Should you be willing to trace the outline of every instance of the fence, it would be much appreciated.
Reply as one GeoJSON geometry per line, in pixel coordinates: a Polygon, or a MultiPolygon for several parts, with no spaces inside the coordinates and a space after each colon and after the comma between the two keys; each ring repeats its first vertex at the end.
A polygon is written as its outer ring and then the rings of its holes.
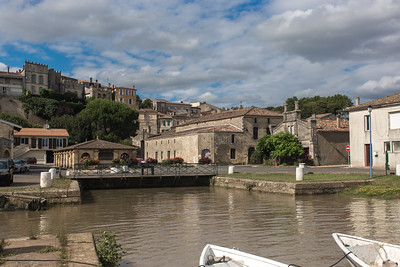
{"type": "Polygon", "coordinates": [[[166,165],[160,164],[144,164],[132,166],[125,165],[105,164],[101,164],[88,166],[78,163],[74,165],[74,169],[67,172],[67,176],[74,179],[75,178],[94,177],[98,178],[105,177],[121,177],[154,176],[154,175],[161,176],[176,176],[178,177],[182,175],[217,175],[218,169],[216,164],[203,164],[187,163],[166,165]]]}

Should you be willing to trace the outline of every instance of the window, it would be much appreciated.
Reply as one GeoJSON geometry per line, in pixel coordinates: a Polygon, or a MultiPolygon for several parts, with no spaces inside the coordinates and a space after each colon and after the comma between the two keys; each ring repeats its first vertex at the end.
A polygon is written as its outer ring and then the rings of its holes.
{"type": "Polygon", "coordinates": [[[167,151],[167,159],[171,158],[170,155],[170,151],[167,151]]]}
{"type": "Polygon", "coordinates": [[[390,113],[389,115],[390,125],[390,129],[400,129],[400,112],[396,112],[398,113],[390,113]]]}
{"type": "Polygon", "coordinates": [[[132,99],[129,99],[128,101],[129,105],[132,105],[133,102],[132,99]]]}
{"type": "Polygon", "coordinates": [[[36,138],[32,138],[31,141],[31,148],[36,148],[36,138]]]}
{"type": "Polygon", "coordinates": [[[49,139],[47,138],[43,138],[42,141],[42,147],[44,148],[48,148],[49,144],[49,139]]]}
{"type": "Polygon", "coordinates": [[[174,159],[176,156],[176,151],[174,149],[174,159]]]}
{"type": "Polygon", "coordinates": [[[165,120],[162,121],[162,126],[165,126],[165,120]]]}
{"type": "Polygon", "coordinates": [[[160,158],[162,161],[163,157],[163,151],[161,151],[161,156],[160,158]]]}
{"type": "Polygon", "coordinates": [[[385,141],[384,144],[384,149],[385,153],[386,151],[390,152],[391,151],[390,146],[390,141],[385,141]]]}
{"type": "Polygon", "coordinates": [[[63,146],[63,139],[56,139],[56,148],[62,148],[63,146]]]}
{"type": "Polygon", "coordinates": [[[131,90],[131,96],[134,96],[135,95],[135,91],[133,90],[131,90]]]}
{"type": "Polygon", "coordinates": [[[34,94],[35,92],[35,86],[31,86],[31,93],[34,94]]]}
{"type": "Polygon", "coordinates": [[[39,75],[39,83],[42,84],[43,84],[43,75],[39,75]]]}
{"type": "Polygon", "coordinates": [[[125,89],[125,95],[129,96],[127,95],[129,95],[128,89],[125,89]]]}
{"type": "Polygon", "coordinates": [[[267,118],[267,123],[269,126],[270,122],[270,118],[267,118]]]}
{"type": "Polygon", "coordinates": [[[34,74],[32,74],[31,78],[31,82],[36,82],[36,75],[34,74]]]}
{"type": "Polygon", "coordinates": [[[370,117],[369,115],[365,115],[364,118],[364,129],[365,131],[369,131],[370,129],[370,117]]]}
{"type": "Polygon", "coordinates": [[[257,123],[257,118],[254,118],[254,123],[257,123]]]}
{"type": "Polygon", "coordinates": [[[119,102],[121,103],[125,103],[124,102],[123,98],[119,98],[119,102]]]}
{"type": "Polygon", "coordinates": [[[158,160],[158,152],[155,152],[155,159],[158,160]]]}
{"type": "Polygon", "coordinates": [[[235,141],[235,135],[233,133],[231,137],[231,142],[234,143],[235,141]]]}
{"type": "Polygon", "coordinates": [[[167,121],[167,126],[170,126],[170,121],[167,121]]]}
{"type": "Polygon", "coordinates": [[[3,94],[7,94],[7,87],[3,87],[3,94]]]}
{"type": "Polygon", "coordinates": [[[119,95],[123,95],[123,89],[119,89],[119,95]]]}
{"type": "Polygon", "coordinates": [[[400,141],[394,141],[392,142],[393,146],[393,152],[400,152],[400,141]]]}
{"type": "Polygon", "coordinates": [[[253,139],[257,140],[258,138],[258,127],[253,127],[253,139]]]}
{"type": "Polygon", "coordinates": [[[230,152],[230,157],[231,159],[235,159],[236,154],[236,150],[235,149],[231,149],[230,152]]]}

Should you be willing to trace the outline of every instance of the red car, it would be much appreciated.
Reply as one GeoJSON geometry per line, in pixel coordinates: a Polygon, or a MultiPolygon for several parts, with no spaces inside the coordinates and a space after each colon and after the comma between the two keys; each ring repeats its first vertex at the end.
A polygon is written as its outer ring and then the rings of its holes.
{"type": "Polygon", "coordinates": [[[25,159],[27,160],[29,164],[36,164],[37,163],[37,159],[34,157],[29,157],[25,159]]]}

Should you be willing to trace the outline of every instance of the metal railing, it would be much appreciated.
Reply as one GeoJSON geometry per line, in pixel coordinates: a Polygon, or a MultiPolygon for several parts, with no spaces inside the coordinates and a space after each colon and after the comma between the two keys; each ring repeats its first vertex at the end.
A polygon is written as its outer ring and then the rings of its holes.
{"type": "Polygon", "coordinates": [[[153,175],[161,176],[166,175],[171,176],[192,175],[217,175],[218,169],[216,164],[203,164],[187,163],[166,165],[160,164],[143,164],[134,166],[109,164],[102,164],[87,166],[80,163],[74,164],[74,170],[67,170],[67,176],[71,178],[81,178],[88,177],[86,178],[105,177],[128,177],[155,176],[153,175]]]}

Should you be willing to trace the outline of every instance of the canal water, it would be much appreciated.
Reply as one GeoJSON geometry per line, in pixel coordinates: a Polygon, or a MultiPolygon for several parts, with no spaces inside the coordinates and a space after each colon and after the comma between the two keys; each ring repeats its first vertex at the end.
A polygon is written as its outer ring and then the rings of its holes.
{"type": "MultiPolygon", "coordinates": [[[[41,234],[55,234],[62,229],[69,233],[92,232],[97,236],[104,230],[115,233],[118,241],[127,253],[121,263],[122,266],[198,266],[199,256],[204,246],[208,243],[229,247],[236,247],[240,250],[286,263],[296,264],[302,266],[330,266],[343,256],[331,236],[332,232],[340,232],[379,240],[391,243],[400,243],[400,200],[378,200],[351,198],[333,195],[309,196],[294,196],[221,188],[196,187],[189,188],[135,189],[89,191],[84,193],[83,205],[59,206],[37,212],[26,211],[0,212],[0,238],[11,238],[41,234]]],[[[335,266],[349,266],[344,260],[335,266]]]]}

